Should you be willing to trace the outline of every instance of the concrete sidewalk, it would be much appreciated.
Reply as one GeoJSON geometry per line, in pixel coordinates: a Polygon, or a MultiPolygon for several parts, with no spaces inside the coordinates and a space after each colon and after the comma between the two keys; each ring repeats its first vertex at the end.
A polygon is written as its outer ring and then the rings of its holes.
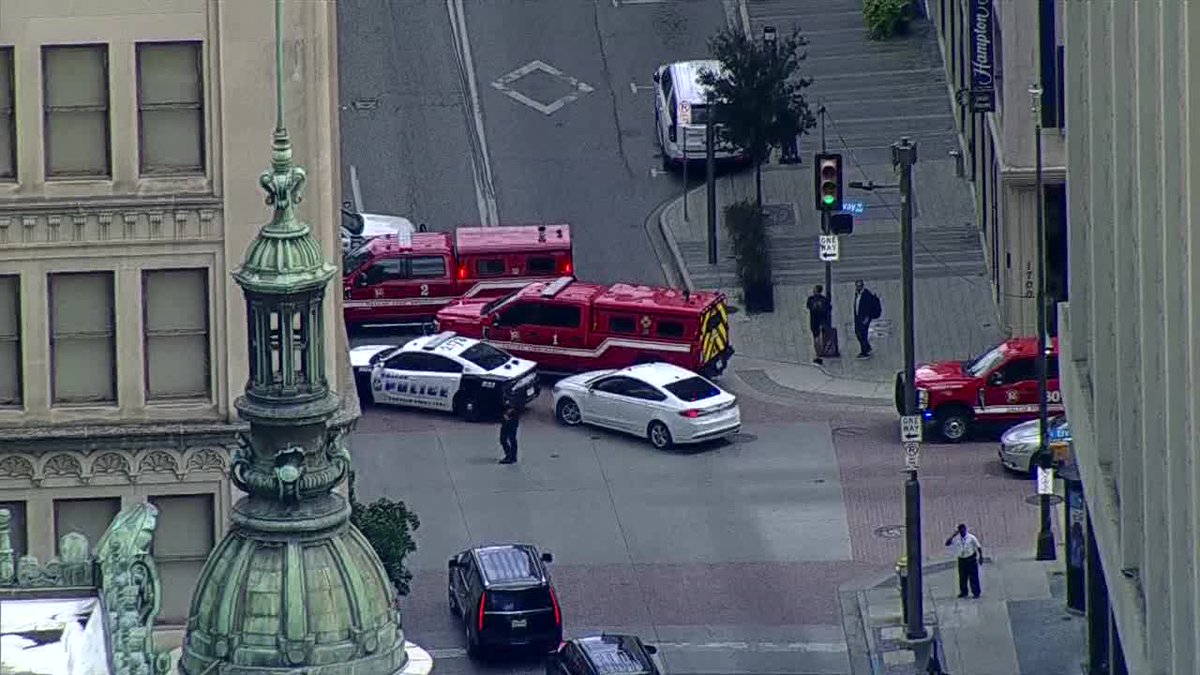
{"type": "MultiPolygon", "coordinates": [[[[957,598],[957,574],[954,560],[945,560],[925,566],[925,621],[940,647],[940,660],[944,673],[956,675],[1055,675],[1080,672],[1086,648],[1085,619],[1065,609],[1062,550],[1058,561],[1040,562],[1024,552],[1004,552],[986,560],[981,568],[982,598],[957,598]]],[[[893,574],[843,586],[839,592],[854,675],[885,675],[925,673],[912,646],[906,642],[898,582],[893,574]]]]}

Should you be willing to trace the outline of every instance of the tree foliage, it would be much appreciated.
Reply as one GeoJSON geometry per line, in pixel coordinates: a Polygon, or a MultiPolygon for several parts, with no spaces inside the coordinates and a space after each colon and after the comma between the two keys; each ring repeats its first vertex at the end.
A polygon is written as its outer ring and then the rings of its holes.
{"type": "Polygon", "coordinates": [[[709,39],[709,48],[713,57],[721,63],[722,72],[703,71],[700,75],[700,83],[712,91],[714,100],[711,116],[718,126],[722,140],[745,151],[757,168],[767,159],[772,148],[782,146],[815,126],[815,116],[808,106],[804,93],[811,80],[799,76],[800,65],[807,55],[802,49],[808,42],[797,30],[778,40],[774,49],[746,36],[741,30],[726,28],[709,39]]]}
{"type": "Polygon", "coordinates": [[[412,535],[420,526],[420,521],[416,514],[410,511],[404,502],[381,498],[367,505],[361,504],[356,498],[354,473],[351,472],[349,480],[349,499],[351,506],[351,523],[358,528],[371,544],[381,561],[389,579],[401,596],[407,595],[410,590],[411,573],[404,564],[407,556],[417,550],[412,535]]]}
{"type": "Polygon", "coordinates": [[[906,32],[912,11],[911,0],[864,0],[863,16],[867,25],[870,39],[879,40],[891,37],[906,32]]]}

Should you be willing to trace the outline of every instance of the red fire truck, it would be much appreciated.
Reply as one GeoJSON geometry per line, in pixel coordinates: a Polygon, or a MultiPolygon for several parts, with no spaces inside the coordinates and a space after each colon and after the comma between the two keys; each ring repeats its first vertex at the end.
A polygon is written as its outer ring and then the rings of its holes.
{"type": "MultiPolygon", "coordinates": [[[[932,427],[948,442],[957,442],[964,439],[972,427],[986,425],[1008,425],[1037,418],[1039,405],[1036,337],[1019,337],[1004,341],[977,357],[966,361],[943,361],[920,365],[915,372],[918,408],[925,424],[932,427]]],[[[1047,344],[1047,387],[1048,409],[1051,414],[1061,414],[1064,409],[1059,386],[1058,339],[1053,337],[1047,344]]],[[[895,392],[897,410],[903,415],[904,373],[897,373],[895,392]]]]}
{"type": "Polygon", "coordinates": [[[459,298],[493,298],[523,287],[530,282],[543,279],[550,280],[573,273],[572,248],[569,225],[562,224],[488,227],[459,227],[452,233],[425,232],[405,233],[372,239],[345,257],[343,266],[344,318],[350,328],[370,324],[412,324],[428,322],[441,307],[459,298]]]}
{"type": "Polygon", "coordinates": [[[551,282],[535,282],[502,298],[486,301],[463,299],[437,312],[437,328],[484,339],[513,354],[537,361],[541,371],[571,372],[624,367],[643,362],[661,361],[713,375],[723,371],[734,351],[729,342],[728,314],[724,295],[716,292],[687,293],[670,289],[620,284],[609,286],[578,282],[568,276],[551,282]]]}

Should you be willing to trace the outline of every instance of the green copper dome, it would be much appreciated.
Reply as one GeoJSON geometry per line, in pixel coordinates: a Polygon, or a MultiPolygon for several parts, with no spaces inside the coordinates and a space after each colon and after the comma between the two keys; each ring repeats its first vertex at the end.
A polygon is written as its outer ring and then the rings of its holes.
{"type": "Polygon", "coordinates": [[[350,521],[350,504],[334,489],[346,479],[351,465],[341,428],[328,424],[339,408],[339,398],[326,384],[323,306],[326,285],[335,273],[307,226],[297,221],[294,212],[306,179],[303,170],[293,165],[290,140],[283,126],[281,0],[276,0],[276,81],[279,118],[274,134],[272,168],[259,179],[275,212],[249,248],[234,278],[244,291],[248,318],[249,376],[245,395],[234,402],[240,416],[249,423],[249,433],[240,435],[229,478],[246,495],[233,508],[231,529],[209,556],[194,592],[179,668],[186,675],[390,675],[404,667],[407,657],[393,588],[374,549],[350,521]]]}

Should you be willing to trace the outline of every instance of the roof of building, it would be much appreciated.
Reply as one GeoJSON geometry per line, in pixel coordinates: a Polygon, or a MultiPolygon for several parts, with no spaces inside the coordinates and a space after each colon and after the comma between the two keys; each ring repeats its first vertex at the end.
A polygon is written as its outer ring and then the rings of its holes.
{"type": "Polygon", "coordinates": [[[719,60],[693,60],[677,62],[670,65],[672,76],[672,85],[675,90],[677,99],[695,104],[705,104],[707,89],[698,82],[700,74],[704,69],[719,73],[723,70],[719,60]]]}
{"type": "Polygon", "coordinates": [[[544,224],[542,225],[511,225],[495,227],[474,227],[460,226],[455,231],[456,250],[460,254],[470,254],[521,251],[571,251],[570,225],[564,224],[544,224]]]}

